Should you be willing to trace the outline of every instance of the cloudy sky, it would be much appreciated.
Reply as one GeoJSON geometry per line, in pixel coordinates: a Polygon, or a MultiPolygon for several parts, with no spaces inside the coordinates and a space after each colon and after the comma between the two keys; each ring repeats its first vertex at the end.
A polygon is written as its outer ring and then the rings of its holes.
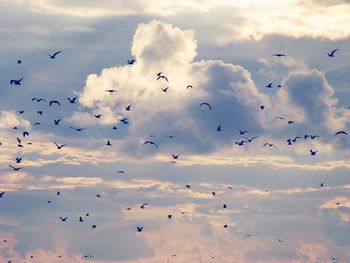
{"type": "Polygon", "coordinates": [[[0,5],[0,193],[5,192],[0,199],[0,262],[98,262],[148,263],[175,262],[267,263],[350,262],[350,138],[350,22],[350,2],[346,0],[231,1],[227,0],[162,0],[75,1],[61,0],[1,0],[0,5]],[[48,55],[60,51],[52,60],[48,55]]]}

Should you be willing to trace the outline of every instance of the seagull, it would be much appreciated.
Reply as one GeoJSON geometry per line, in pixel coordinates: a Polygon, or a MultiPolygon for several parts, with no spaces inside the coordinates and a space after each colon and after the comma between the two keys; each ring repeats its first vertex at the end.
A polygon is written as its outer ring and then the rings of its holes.
{"type": "Polygon", "coordinates": [[[107,145],[108,146],[112,146],[111,142],[109,141],[111,140],[107,140],[106,146],[107,145]]]}
{"type": "Polygon", "coordinates": [[[219,125],[216,130],[217,131],[219,132],[222,131],[221,125],[219,125]]]}
{"type": "Polygon", "coordinates": [[[265,143],[263,146],[264,147],[269,146],[270,147],[274,147],[272,146],[277,147],[273,144],[269,143],[265,143]]]}
{"type": "Polygon", "coordinates": [[[152,141],[147,141],[143,143],[143,145],[147,144],[151,144],[155,146],[155,147],[159,149],[158,145],[154,142],[152,141]]]}
{"type": "Polygon", "coordinates": [[[261,105],[260,108],[262,110],[264,110],[266,107],[267,106],[261,105]]]}
{"type": "Polygon", "coordinates": [[[303,139],[299,136],[297,136],[293,139],[291,140],[294,142],[296,142],[298,138],[299,139],[303,139]]]}
{"type": "Polygon", "coordinates": [[[44,111],[37,111],[37,115],[38,114],[42,116],[43,112],[44,111]]]}
{"type": "Polygon", "coordinates": [[[100,198],[102,196],[100,194],[96,194],[96,197],[100,198]]]}
{"type": "Polygon", "coordinates": [[[340,135],[341,134],[348,135],[347,132],[343,131],[339,131],[334,134],[336,135],[340,135]]]}
{"type": "Polygon", "coordinates": [[[0,198],[4,198],[3,197],[6,192],[1,192],[0,194],[0,198]]]}
{"type": "Polygon", "coordinates": [[[192,90],[193,86],[191,85],[187,85],[186,89],[187,87],[187,89],[191,88],[192,90]]]}
{"type": "Polygon", "coordinates": [[[190,185],[186,185],[186,188],[191,189],[191,186],[190,185]]]}
{"type": "Polygon", "coordinates": [[[56,119],[58,120],[54,120],[54,125],[59,125],[59,121],[60,123],[61,119],[56,119]]]}
{"type": "Polygon", "coordinates": [[[162,78],[166,80],[168,83],[168,80],[166,76],[161,76],[163,75],[159,76],[158,75],[157,80],[158,80],[162,78]]]}
{"type": "Polygon", "coordinates": [[[24,79],[22,78],[18,80],[12,80],[14,79],[10,80],[10,85],[14,85],[12,84],[17,85],[21,85],[21,81],[24,79]]]}
{"type": "Polygon", "coordinates": [[[264,87],[268,88],[272,88],[272,83],[269,83],[269,84],[264,87]]]}
{"type": "Polygon", "coordinates": [[[127,60],[128,65],[132,65],[137,61],[133,59],[132,59],[131,60],[127,60]]]}
{"type": "Polygon", "coordinates": [[[92,229],[96,229],[98,227],[95,225],[96,224],[92,225],[92,229]]]}
{"type": "Polygon", "coordinates": [[[288,144],[288,145],[292,145],[292,139],[288,139],[286,140],[288,144]]]}
{"type": "Polygon", "coordinates": [[[107,89],[109,90],[105,90],[105,92],[112,93],[114,93],[118,91],[113,89],[107,89]]]}
{"type": "Polygon", "coordinates": [[[310,135],[310,139],[314,139],[321,136],[316,135],[310,135]]]}
{"type": "Polygon", "coordinates": [[[86,129],[87,128],[76,128],[71,126],[70,128],[75,130],[79,132],[86,129]]]}
{"type": "Polygon", "coordinates": [[[204,105],[208,106],[211,111],[212,109],[210,104],[206,102],[202,102],[200,105],[200,107],[204,105]]]}
{"type": "Polygon", "coordinates": [[[125,118],[120,120],[122,123],[127,125],[128,123],[129,125],[128,118],[125,118]]]}
{"type": "Polygon", "coordinates": [[[60,195],[60,191],[57,191],[56,195],[60,195]]]}
{"type": "Polygon", "coordinates": [[[290,120],[291,121],[288,121],[289,126],[290,124],[294,124],[294,121],[290,120]]]}
{"type": "Polygon", "coordinates": [[[126,112],[127,111],[130,111],[131,109],[131,105],[129,105],[125,107],[126,112]]]}
{"type": "Polygon", "coordinates": [[[330,52],[332,53],[325,53],[329,56],[327,57],[334,57],[334,53],[339,49],[335,49],[330,52]]]}
{"type": "Polygon", "coordinates": [[[304,138],[305,140],[311,136],[308,135],[304,135],[304,138]]]}
{"type": "Polygon", "coordinates": [[[222,227],[227,228],[228,228],[228,225],[226,224],[222,227]]]}
{"type": "Polygon", "coordinates": [[[16,157],[16,163],[21,163],[21,162],[23,158],[24,157],[16,157]]]}
{"type": "Polygon", "coordinates": [[[73,98],[72,99],[68,97],[67,98],[69,102],[69,103],[74,104],[76,103],[76,99],[79,97],[77,96],[73,98]]]}
{"type": "Polygon", "coordinates": [[[142,232],[143,231],[143,227],[141,227],[137,226],[137,232],[142,232]]]}
{"type": "Polygon", "coordinates": [[[237,140],[235,143],[236,145],[243,146],[245,142],[246,143],[249,141],[245,141],[243,140],[239,142],[237,140]]]}
{"type": "Polygon", "coordinates": [[[287,55],[280,53],[274,53],[276,54],[272,54],[271,56],[282,57],[286,57],[287,55]]]}
{"type": "Polygon", "coordinates": [[[99,119],[100,118],[102,117],[102,114],[94,114],[95,118],[99,119]]]}
{"type": "Polygon", "coordinates": [[[10,166],[14,171],[18,171],[23,168],[21,167],[15,167],[9,164],[9,168],[10,166]]]}
{"type": "Polygon", "coordinates": [[[53,100],[49,102],[49,106],[52,106],[52,104],[58,104],[56,105],[61,106],[59,102],[60,101],[54,100],[53,100]]]}
{"type": "Polygon", "coordinates": [[[245,135],[243,134],[250,132],[246,130],[241,131],[240,129],[239,131],[240,135],[245,135]]]}
{"type": "Polygon", "coordinates": [[[41,124],[40,122],[36,122],[35,124],[34,122],[34,126],[38,125],[42,125],[41,124]]]}
{"type": "Polygon", "coordinates": [[[178,159],[179,155],[172,154],[173,159],[178,159]]]}
{"type": "Polygon", "coordinates": [[[60,218],[62,222],[65,222],[66,221],[68,217],[62,218],[60,215],[59,219],[60,218]]]}
{"type": "Polygon", "coordinates": [[[162,72],[160,72],[156,74],[157,76],[158,77],[162,75],[162,72]]]}
{"type": "Polygon", "coordinates": [[[52,55],[48,53],[46,53],[51,59],[55,59],[56,55],[62,52],[63,51],[58,51],[56,52],[52,55]]]}
{"type": "Polygon", "coordinates": [[[23,137],[29,136],[29,132],[25,131],[22,133],[23,137]]]}
{"type": "Polygon", "coordinates": [[[32,101],[41,102],[42,101],[47,102],[45,99],[41,98],[34,98],[36,97],[32,98],[32,101]]]}
{"type": "Polygon", "coordinates": [[[26,111],[22,110],[19,110],[18,113],[20,114],[22,114],[26,111]]]}
{"type": "Polygon", "coordinates": [[[79,218],[79,222],[84,222],[81,216],[79,218]]]}
{"type": "Polygon", "coordinates": [[[260,136],[254,136],[254,137],[250,139],[246,137],[243,136],[243,138],[248,140],[248,142],[251,142],[255,139],[259,137],[260,136]]]}
{"type": "Polygon", "coordinates": [[[310,155],[315,156],[318,151],[314,151],[310,149],[310,155]]]}
{"type": "Polygon", "coordinates": [[[63,147],[68,145],[62,144],[64,145],[59,145],[55,142],[53,143],[56,145],[57,149],[61,149],[63,147]]]}
{"type": "Polygon", "coordinates": [[[160,89],[164,92],[168,92],[167,91],[169,87],[164,88],[160,89]]]}

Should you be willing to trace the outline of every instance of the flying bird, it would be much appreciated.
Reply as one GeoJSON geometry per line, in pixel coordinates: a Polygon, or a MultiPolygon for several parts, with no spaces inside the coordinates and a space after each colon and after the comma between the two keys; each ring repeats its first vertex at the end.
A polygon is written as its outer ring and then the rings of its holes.
{"type": "Polygon", "coordinates": [[[314,151],[310,149],[310,155],[315,156],[318,151],[314,151]]]}
{"type": "Polygon", "coordinates": [[[54,125],[59,125],[59,124],[61,120],[62,119],[56,119],[58,120],[54,120],[54,125]]]}
{"type": "Polygon", "coordinates": [[[118,91],[113,89],[107,89],[109,90],[105,90],[105,92],[112,93],[114,93],[118,91]]]}
{"type": "Polygon", "coordinates": [[[24,157],[16,157],[16,163],[21,163],[21,162],[23,158],[24,157]]]}
{"type": "Polygon", "coordinates": [[[18,113],[20,114],[22,114],[26,111],[22,110],[19,110],[18,113]]]}
{"type": "Polygon", "coordinates": [[[335,133],[335,137],[337,135],[343,134],[344,135],[348,135],[348,133],[344,131],[339,131],[335,133]]]}
{"type": "Polygon", "coordinates": [[[245,135],[243,134],[250,132],[246,130],[241,131],[243,130],[239,130],[240,135],[245,135]]]}
{"type": "Polygon", "coordinates": [[[42,101],[47,102],[45,99],[41,98],[34,98],[36,97],[32,98],[32,101],[41,102],[42,101]]]}
{"type": "Polygon", "coordinates": [[[42,116],[43,115],[43,111],[37,111],[37,115],[38,114],[42,116]]]}
{"type": "Polygon", "coordinates": [[[277,117],[274,118],[276,119],[285,120],[285,118],[277,116],[277,117]]]}
{"type": "Polygon", "coordinates": [[[125,107],[126,112],[127,111],[130,111],[131,109],[131,105],[129,105],[125,107]]]}
{"type": "Polygon", "coordinates": [[[0,194],[0,198],[4,198],[3,197],[6,192],[1,192],[0,194]]]}
{"type": "Polygon", "coordinates": [[[57,149],[60,149],[64,147],[64,146],[68,146],[64,144],[60,145],[59,145],[55,142],[53,143],[56,145],[57,149]]]}
{"type": "Polygon", "coordinates": [[[14,79],[10,80],[10,85],[14,85],[12,84],[17,85],[21,85],[21,81],[24,79],[22,78],[18,80],[12,80],[14,79]]]}
{"type": "Polygon", "coordinates": [[[216,129],[216,131],[220,132],[221,130],[222,132],[222,128],[220,124],[216,129]]]}
{"type": "Polygon", "coordinates": [[[131,60],[127,60],[128,65],[132,65],[137,61],[133,59],[132,59],[131,60]]]}
{"type": "Polygon", "coordinates": [[[14,171],[18,171],[23,168],[21,167],[15,167],[9,164],[9,168],[10,166],[14,171]]]}
{"type": "Polygon", "coordinates": [[[245,142],[246,143],[249,141],[241,140],[243,141],[238,142],[240,141],[236,141],[235,144],[241,146],[243,146],[245,142]]]}
{"type": "Polygon", "coordinates": [[[160,89],[164,92],[168,92],[167,91],[169,87],[164,88],[160,89]]]}
{"type": "Polygon", "coordinates": [[[318,137],[321,137],[317,135],[310,135],[310,139],[312,139],[312,140],[318,137]]]}
{"type": "Polygon", "coordinates": [[[79,218],[79,222],[84,222],[81,216],[79,218]]]}
{"type": "Polygon", "coordinates": [[[272,54],[271,56],[282,57],[286,57],[287,55],[280,53],[274,53],[276,54],[272,54]]]}
{"type": "Polygon", "coordinates": [[[143,231],[143,227],[141,227],[137,226],[137,232],[142,232],[143,231]]]}
{"type": "Polygon", "coordinates": [[[129,125],[128,118],[124,118],[120,120],[122,123],[127,125],[128,123],[129,125]]]}
{"type": "Polygon", "coordinates": [[[269,143],[265,143],[263,146],[264,147],[269,146],[270,147],[274,147],[272,146],[277,147],[273,144],[269,143]]]}
{"type": "Polygon", "coordinates": [[[337,49],[332,50],[330,53],[325,53],[329,56],[327,57],[334,57],[335,52],[339,50],[337,49]]]}
{"type": "Polygon", "coordinates": [[[269,83],[269,84],[264,87],[268,88],[272,88],[272,83],[269,83]]]}
{"type": "Polygon", "coordinates": [[[191,186],[190,185],[186,185],[186,188],[191,189],[191,186]]]}
{"type": "Polygon", "coordinates": [[[281,243],[284,243],[284,241],[278,238],[276,240],[281,243]]]}
{"type": "Polygon", "coordinates": [[[62,222],[65,222],[66,221],[68,217],[62,218],[60,215],[59,219],[60,218],[62,222]]]}
{"type": "Polygon", "coordinates": [[[60,101],[54,100],[53,100],[49,102],[49,106],[52,106],[52,104],[58,104],[56,105],[61,106],[59,102],[60,101]]]}
{"type": "Polygon", "coordinates": [[[124,173],[122,174],[126,173],[122,170],[118,170],[120,171],[117,171],[117,173],[124,173]]]}
{"type": "Polygon", "coordinates": [[[289,126],[290,124],[294,124],[294,121],[290,120],[291,121],[288,121],[289,126]]]}
{"type": "Polygon", "coordinates": [[[161,78],[166,80],[168,83],[168,80],[166,76],[160,75],[162,76],[159,76],[158,75],[157,80],[161,79],[161,78]]]}
{"type": "Polygon", "coordinates": [[[76,128],[71,126],[70,128],[75,130],[79,132],[86,129],[87,128],[76,128]]]}
{"type": "Polygon", "coordinates": [[[267,106],[261,105],[260,108],[262,110],[264,110],[266,107],[267,106]]]}
{"type": "Polygon", "coordinates": [[[193,86],[191,85],[187,85],[186,89],[187,87],[187,89],[191,88],[192,90],[193,86]]]}
{"type": "Polygon", "coordinates": [[[73,98],[72,99],[68,97],[67,98],[69,102],[69,103],[74,104],[76,103],[76,99],[79,97],[77,96],[73,98]]]}
{"type": "Polygon", "coordinates": [[[246,137],[243,136],[243,138],[248,140],[248,142],[251,142],[255,139],[259,137],[260,136],[255,136],[250,139],[246,137]]]}
{"type": "Polygon", "coordinates": [[[95,118],[100,119],[102,116],[102,114],[94,114],[95,118]]]}
{"type": "Polygon", "coordinates": [[[155,147],[159,149],[158,145],[154,142],[152,141],[147,141],[143,143],[143,145],[148,144],[154,145],[155,147]]]}
{"type": "Polygon", "coordinates": [[[56,55],[57,55],[63,51],[58,51],[56,52],[52,55],[48,53],[46,53],[51,59],[55,59],[56,55]]]}
{"type": "Polygon", "coordinates": [[[22,60],[20,58],[18,61],[17,59],[17,64],[22,64],[22,60]]]}
{"type": "Polygon", "coordinates": [[[172,154],[173,159],[178,159],[179,155],[172,154]]]}
{"type": "Polygon", "coordinates": [[[108,146],[112,146],[111,142],[109,141],[111,140],[107,140],[106,146],[107,145],[108,146]]]}
{"type": "Polygon", "coordinates": [[[204,105],[208,106],[209,109],[212,110],[212,108],[210,104],[206,102],[202,102],[200,105],[200,107],[204,105]]]}
{"type": "Polygon", "coordinates": [[[27,131],[23,131],[22,136],[24,137],[29,136],[29,132],[27,131]]]}

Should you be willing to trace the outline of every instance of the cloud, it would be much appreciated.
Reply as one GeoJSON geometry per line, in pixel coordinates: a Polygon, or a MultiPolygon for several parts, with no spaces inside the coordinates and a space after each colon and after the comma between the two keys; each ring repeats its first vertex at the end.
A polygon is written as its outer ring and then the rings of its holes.
{"type": "Polygon", "coordinates": [[[0,114],[0,128],[5,129],[11,129],[15,127],[15,126],[19,126],[24,128],[26,129],[30,127],[31,126],[29,122],[16,114],[15,112],[11,111],[1,111],[0,114]]]}
{"type": "Polygon", "coordinates": [[[95,31],[95,29],[94,28],[86,26],[68,26],[64,28],[63,31],[69,32],[73,32],[90,33],[95,31]]]}
{"type": "Polygon", "coordinates": [[[24,32],[31,33],[38,35],[43,35],[41,36],[49,35],[50,33],[49,29],[38,25],[26,25],[28,26],[24,26],[21,30],[24,32]]]}

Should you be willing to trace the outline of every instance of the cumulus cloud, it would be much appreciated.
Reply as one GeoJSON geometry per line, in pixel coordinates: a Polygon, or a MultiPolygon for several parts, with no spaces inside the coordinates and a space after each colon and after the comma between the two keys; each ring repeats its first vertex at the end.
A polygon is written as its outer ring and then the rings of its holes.
{"type": "Polygon", "coordinates": [[[0,114],[0,128],[7,129],[14,128],[15,126],[19,126],[25,128],[29,128],[30,126],[30,125],[29,121],[26,120],[16,114],[15,112],[11,111],[1,111],[0,114]]]}

